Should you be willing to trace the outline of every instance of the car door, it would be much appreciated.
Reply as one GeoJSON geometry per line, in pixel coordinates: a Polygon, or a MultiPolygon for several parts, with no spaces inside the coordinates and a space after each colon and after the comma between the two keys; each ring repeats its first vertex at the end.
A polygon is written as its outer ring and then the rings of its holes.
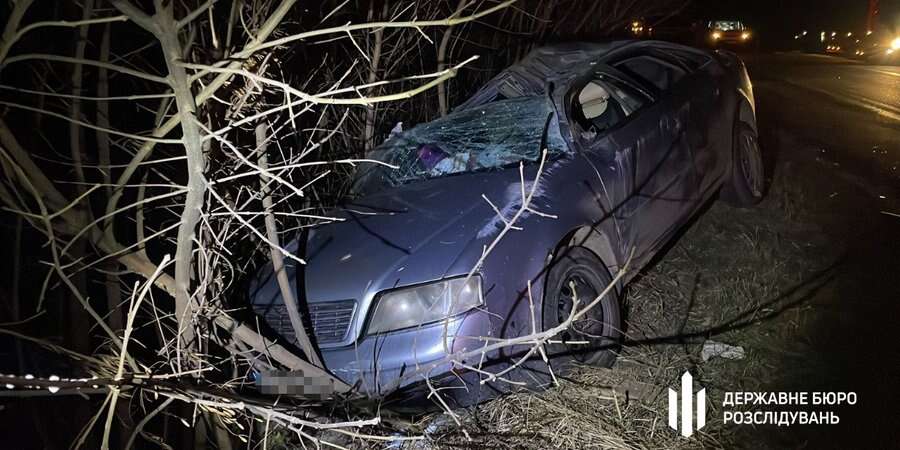
{"type": "Polygon", "coordinates": [[[686,209],[683,196],[684,186],[694,181],[693,167],[689,158],[685,158],[683,146],[678,140],[683,121],[677,120],[671,111],[672,105],[650,93],[647,88],[627,75],[609,66],[599,66],[592,77],[574,86],[571,103],[572,129],[576,143],[590,163],[598,167],[611,167],[618,176],[615,183],[606,183],[601,179],[595,180],[601,185],[594,187],[599,192],[607,192],[611,199],[612,214],[618,225],[621,240],[625,247],[634,247],[639,260],[651,257],[670,230],[677,224],[686,209]],[[604,130],[588,130],[583,112],[579,112],[579,96],[592,81],[604,85],[611,92],[610,99],[626,113],[604,130]]]}
{"type": "Polygon", "coordinates": [[[683,67],[656,56],[649,50],[619,59],[612,65],[654,92],[655,101],[649,117],[640,119],[647,134],[655,135],[656,145],[639,145],[645,138],[640,135],[623,135],[616,137],[620,145],[627,146],[629,142],[638,142],[635,177],[637,193],[642,199],[640,227],[648,230],[642,237],[649,240],[651,250],[655,250],[665,242],[670,234],[676,230],[694,210],[698,202],[698,182],[693,152],[688,137],[691,119],[691,95],[685,84],[687,72],[683,67]],[[646,130],[655,126],[656,130],[646,130]]]}
{"type": "Polygon", "coordinates": [[[729,146],[730,142],[723,143],[722,136],[731,136],[730,124],[732,119],[721,110],[721,90],[718,76],[722,74],[710,56],[691,50],[682,51],[671,51],[668,56],[676,58],[683,63],[689,72],[683,82],[682,90],[686,95],[690,110],[687,127],[687,137],[698,178],[698,194],[701,198],[714,186],[721,176],[721,168],[723,164],[723,145],[729,146]]]}

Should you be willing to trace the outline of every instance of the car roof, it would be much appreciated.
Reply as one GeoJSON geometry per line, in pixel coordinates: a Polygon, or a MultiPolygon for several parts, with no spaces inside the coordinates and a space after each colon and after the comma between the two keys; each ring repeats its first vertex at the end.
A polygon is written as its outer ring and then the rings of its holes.
{"type": "Polygon", "coordinates": [[[456,108],[457,111],[481,105],[494,100],[499,95],[508,98],[545,94],[548,83],[563,84],[591,70],[585,64],[599,59],[613,52],[627,48],[664,47],[682,47],[675,44],[655,41],[639,40],[619,40],[599,43],[580,42],[550,45],[534,49],[521,60],[502,71],[487,83],[475,94],[456,108]]]}
{"type": "Polygon", "coordinates": [[[503,71],[540,76],[546,80],[571,72],[573,68],[589,60],[595,60],[615,49],[625,46],[634,41],[617,41],[606,43],[578,43],[560,44],[536,48],[520,61],[503,71]]]}

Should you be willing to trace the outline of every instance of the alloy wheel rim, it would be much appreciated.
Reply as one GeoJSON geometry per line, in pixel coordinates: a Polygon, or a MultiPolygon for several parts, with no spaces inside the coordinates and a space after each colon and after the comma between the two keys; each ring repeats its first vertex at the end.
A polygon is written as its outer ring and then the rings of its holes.
{"type": "MultiPolygon", "coordinates": [[[[588,345],[576,343],[587,341],[592,343],[598,341],[603,331],[603,310],[602,305],[597,305],[592,310],[573,322],[571,326],[556,337],[562,341],[568,352],[581,361],[586,360],[590,354],[582,352],[588,345]]],[[[594,300],[600,293],[586,278],[580,271],[574,271],[566,277],[557,297],[557,320],[560,324],[569,319],[577,298],[579,308],[582,308],[594,300]]]]}

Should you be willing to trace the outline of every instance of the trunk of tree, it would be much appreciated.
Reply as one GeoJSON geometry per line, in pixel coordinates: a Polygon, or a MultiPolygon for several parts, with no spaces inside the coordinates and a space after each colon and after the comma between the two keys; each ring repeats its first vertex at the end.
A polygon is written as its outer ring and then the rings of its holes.
{"type": "MultiPolygon", "coordinates": [[[[437,51],[438,71],[446,69],[447,52],[448,46],[453,36],[454,27],[450,25],[444,32],[439,46],[437,51]]],[[[439,106],[439,110],[442,117],[446,116],[449,110],[448,99],[448,87],[447,83],[442,83],[437,86],[437,90],[439,106]]],[[[460,0],[455,9],[451,17],[457,17],[467,5],[468,0],[460,0]]]]}

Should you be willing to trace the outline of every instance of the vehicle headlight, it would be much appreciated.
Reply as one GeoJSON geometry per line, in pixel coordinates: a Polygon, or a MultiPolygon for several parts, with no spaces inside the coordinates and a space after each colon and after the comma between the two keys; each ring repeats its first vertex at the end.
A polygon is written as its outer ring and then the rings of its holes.
{"type": "Polygon", "coordinates": [[[371,318],[367,328],[367,334],[375,334],[409,328],[437,321],[463,313],[483,304],[480,276],[474,275],[466,280],[466,277],[445,280],[412,287],[382,292],[377,296],[371,318]]]}
{"type": "Polygon", "coordinates": [[[900,50],[900,37],[896,37],[891,43],[891,45],[890,45],[893,50],[900,50]]]}
{"type": "Polygon", "coordinates": [[[748,40],[750,37],[750,33],[748,32],[744,32],[743,34],[742,32],[741,39],[744,40],[748,40]]]}
{"type": "Polygon", "coordinates": [[[713,32],[711,36],[712,36],[712,39],[717,40],[721,38],[722,36],[720,32],[713,32]]]}

